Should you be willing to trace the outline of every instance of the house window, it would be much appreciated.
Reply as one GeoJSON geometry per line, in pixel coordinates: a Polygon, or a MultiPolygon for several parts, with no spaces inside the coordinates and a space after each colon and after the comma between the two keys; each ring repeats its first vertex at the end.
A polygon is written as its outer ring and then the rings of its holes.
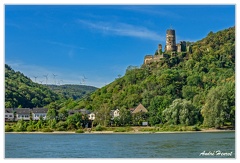
{"type": "Polygon", "coordinates": [[[8,116],[9,115],[5,115],[6,119],[8,116]]]}
{"type": "Polygon", "coordinates": [[[12,115],[9,115],[9,117],[12,117],[12,115]]]}

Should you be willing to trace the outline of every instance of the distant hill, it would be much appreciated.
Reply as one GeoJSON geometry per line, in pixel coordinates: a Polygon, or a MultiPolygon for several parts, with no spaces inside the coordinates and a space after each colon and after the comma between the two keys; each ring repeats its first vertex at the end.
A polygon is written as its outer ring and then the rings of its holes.
{"type": "Polygon", "coordinates": [[[93,92],[99,88],[97,88],[92,86],[78,85],[73,85],[68,84],[64,85],[47,85],[47,87],[48,87],[54,92],[58,94],[61,94],[63,97],[68,99],[69,98],[73,98],[75,100],[80,99],[84,97],[86,97],[86,95],[93,92]]]}
{"type": "Polygon", "coordinates": [[[25,108],[31,107],[29,108],[36,107],[42,107],[47,105],[57,100],[61,99],[61,97],[56,93],[55,93],[47,87],[43,85],[32,82],[33,81],[20,72],[17,71],[17,72],[12,69],[9,65],[5,64],[5,107],[8,108],[12,108],[21,107],[25,108]]]}

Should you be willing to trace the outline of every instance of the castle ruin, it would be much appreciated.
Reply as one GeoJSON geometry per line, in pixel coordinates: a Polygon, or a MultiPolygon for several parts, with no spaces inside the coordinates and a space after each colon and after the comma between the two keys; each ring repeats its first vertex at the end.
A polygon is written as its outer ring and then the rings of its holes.
{"type": "Polygon", "coordinates": [[[173,56],[176,55],[177,52],[190,52],[191,48],[189,45],[188,47],[185,41],[180,41],[177,45],[176,43],[176,39],[175,30],[173,29],[168,29],[166,32],[166,43],[165,48],[163,53],[162,48],[162,44],[159,44],[158,47],[157,53],[154,55],[146,55],[144,59],[144,64],[147,64],[152,62],[156,62],[160,61],[161,58],[163,58],[167,57],[169,53],[173,56]]]}

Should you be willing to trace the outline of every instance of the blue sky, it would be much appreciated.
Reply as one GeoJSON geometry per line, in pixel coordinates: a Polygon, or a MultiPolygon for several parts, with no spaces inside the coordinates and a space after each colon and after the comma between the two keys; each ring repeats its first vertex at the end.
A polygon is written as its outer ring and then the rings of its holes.
{"type": "Polygon", "coordinates": [[[45,84],[46,80],[43,75],[49,74],[47,84],[83,84],[101,87],[115,80],[119,75],[124,76],[127,67],[131,65],[140,67],[143,63],[144,56],[148,54],[154,54],[160,42],[165,47],[165,40],[166,30],[171,27],[176,30],[177,42],[184,40],[187,41],[196,41],[202,39],[211,31],[216,32],[231,27],[235,25],[235,5],[194,5],[99,5],[14,5],[5,5],[5,63],[9,64],[15,71],[20,71],[34,81],[37,75],[36,82],[45,84]],[[54,80],[53,74],[57,75],[54,80]],[[84,83],[83,77],[86,78],[84,83]]]}

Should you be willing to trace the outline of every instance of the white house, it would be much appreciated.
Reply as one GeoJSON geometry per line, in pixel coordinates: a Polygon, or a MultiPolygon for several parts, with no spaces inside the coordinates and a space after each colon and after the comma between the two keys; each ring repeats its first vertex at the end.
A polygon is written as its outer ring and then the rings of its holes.
{"type": "Polygon", "coordinates": [[[89,115],[88,113],[88,119],[93,121],[95,118],[95,114],[94,113],[90,113],[89,115]]]}
{"type": "Polygon", "coordinates": [[[39,120],[41,116],[43,119],[44,120],[46,120],[48,109],[46,108],[33,108],[32,113],[32,119],[35,120],[39,120]]]}
{"type": "Polygon", "coordinates": [[[5,121],[13,121],[14,119],[14,115],[13,108],[5,108],[5,121]]]}
{"type": "Polygon", "coordinates": [[[114,119],[115,117],[119,117],[120,116],[120,112],[119,109],[117,109],[113,111],[113,115],[114,119]]]}
{"type": "Polygon", "coordinates": [[[16,111],[16,120],[22,120],[20,119],[26,120],[30,120],[30,109],[28,108],[17,108],[16,111]]]}

